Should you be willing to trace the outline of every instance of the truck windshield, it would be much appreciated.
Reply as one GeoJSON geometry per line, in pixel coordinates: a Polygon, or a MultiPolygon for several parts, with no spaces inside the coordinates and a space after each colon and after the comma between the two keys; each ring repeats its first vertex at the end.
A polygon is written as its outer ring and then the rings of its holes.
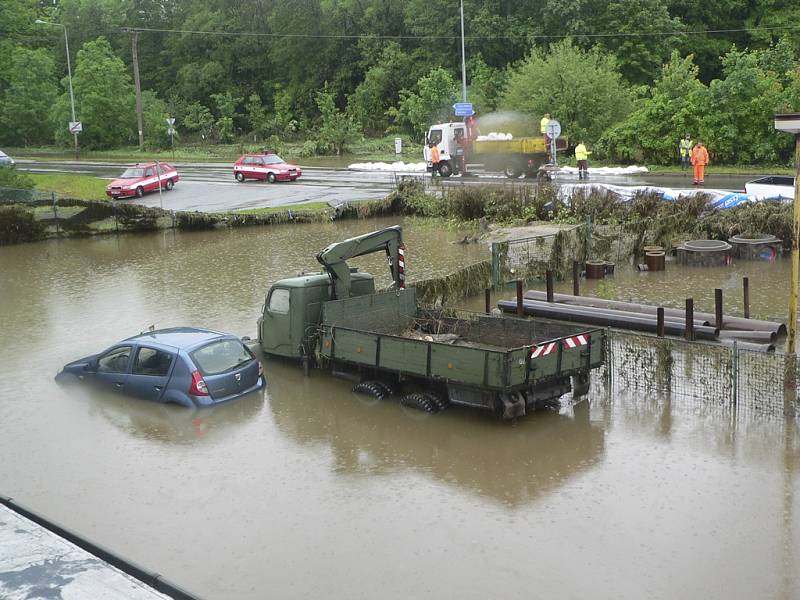
{"type": "Polygon", "coordinates": [[[254,360],[254,356],[241,341],[229,339],[211,343],[198,349],[191,353],[191,357],[204,375],[214,375],[233,370],[242,365],[254,360]]]}
{"type": "Polygon", "coordinates": [[[434,143],[438,145],[442,140],[442,130],[432,130],[429,132],[428,141],[430,143],[434,143]]]}
{"type": "Polygon", "coordinates": [[[144,169],[140,168],[130,168],[125,170],[121,177],[122,178],[139,178],[144,176],[144,169]]]}

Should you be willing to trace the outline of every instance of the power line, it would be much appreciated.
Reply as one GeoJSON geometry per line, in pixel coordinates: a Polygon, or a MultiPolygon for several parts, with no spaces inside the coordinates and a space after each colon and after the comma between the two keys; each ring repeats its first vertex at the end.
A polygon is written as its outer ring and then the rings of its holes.
{"type": "MultiPolygon", "coordinates": [[[[800,30],[800,25],[795,26],[751,27],[728,29],[689,30],[679,31],[594,33],[590,34],[574,33],[558,35],[523,34],[514,35],[464,36],[468,40],[536,39],[560,39],[572,37],[579,38],[615,38],[638,37],[666,37],[696,35],[785,31],[800,30]]],[[[131,32],[171,33],[186,35],[203,35],[235,37],[293,38],[312,39],[378,39],[401,40],[458,40],[461,36],[419,35],[329,34],[253,32],[235,32],[125,27],[122,31],[131,32]]]]}

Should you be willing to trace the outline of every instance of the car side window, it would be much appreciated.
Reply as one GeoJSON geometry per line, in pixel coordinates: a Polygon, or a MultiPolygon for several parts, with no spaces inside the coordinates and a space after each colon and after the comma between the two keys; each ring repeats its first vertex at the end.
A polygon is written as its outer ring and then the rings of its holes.
{"type": "Polygon", "coordinates": [[[268,308],[270,312],[286,314],[289,312],[290,304],[290,290],[286,289],[273,289],[270,295],[268,308]]]}
{"type": "Polygon", "coordinates": [[[145,177],[150,177],[154,175],[154,171],[152,167],[150,167],[146,169],[145,173],[145,177]]]}
{"type": "Polygon", "coordinates": [[[162,376],[166,376],[169,372],[173,357],[170,353],[155,349],[146,347],[141,347],[138,351],[135,359],[132,372],[137,375],[162,376]]]}
{"type": "Polygon", "coordinates": [[[131,346],[124,346],[113,349],[102,356],[98,360],[98,364],[97,371],[105,373],[126,373],[131,352],[131,346]]]}

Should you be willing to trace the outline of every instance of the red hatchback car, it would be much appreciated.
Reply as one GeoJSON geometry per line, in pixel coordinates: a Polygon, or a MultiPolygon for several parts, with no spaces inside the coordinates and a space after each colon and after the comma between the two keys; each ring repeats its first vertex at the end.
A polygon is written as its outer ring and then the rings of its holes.
{"type": "Polygon", "coordinates": [[[163,162],[157,165],[153,163],[139,164],[126,170],[120,177],[109,184],[106,191],[107,195],[112,198],[137,197],[142,197],[144,193],[158,190],[160,180],[163,190],[172,190],[180,178],[175,167],[163,162]]]}
{"type": "Polygon", "coordinates": [[[253,154],[247,154],[239,158],[234,165],[234,175],[237,181],[242,182],[246,179],[255,179],[266,180],[272,183],[279,181],[295,181],[302,173],[300,167],[287,163],[275,153],[268,152],[253,154]]]}

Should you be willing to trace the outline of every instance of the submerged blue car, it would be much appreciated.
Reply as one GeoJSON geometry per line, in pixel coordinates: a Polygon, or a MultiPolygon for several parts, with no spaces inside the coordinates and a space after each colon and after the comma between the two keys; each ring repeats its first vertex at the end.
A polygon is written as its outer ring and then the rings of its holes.
{"type": "Polygon", "coordinates": [[[119,342],[103,352],[67,364],[56,377],[57,381],[78,380],[92,382],[112,390],[153,401],[178,404],[188,407],[208,406],[231,400],[262,388],[265,383],[262,365],[249,348],[238,338],[233,335],[205,329],[191,328],[172,328],[143,333],[119,342]]]}

